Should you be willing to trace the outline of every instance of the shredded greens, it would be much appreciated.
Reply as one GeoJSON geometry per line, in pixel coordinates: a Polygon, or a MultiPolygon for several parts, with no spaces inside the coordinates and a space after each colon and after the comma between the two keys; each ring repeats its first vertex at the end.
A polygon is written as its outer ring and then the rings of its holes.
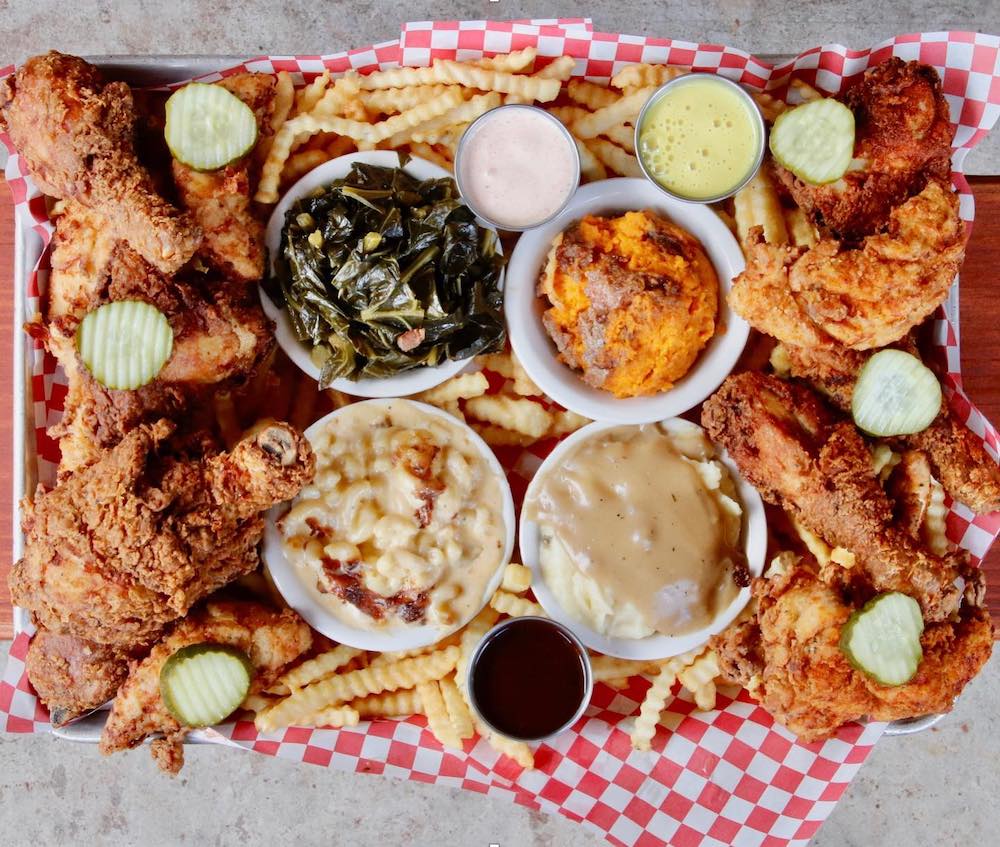
{"type": "Polygon", "coordinates": [[[472,212],[461,201],[452,178],[418,180],[404,172],[404,158],[397,169],[355,163],[350,174],[296,202],[286,214],[275,277],[267,281],[268,294],[286,309],[299,340],[311,344],[313,360],[321,369],[320,386],[328,386],[335,378],[382,378],[413,369],[502,349],[505,342],[500,279],[505,260],[498,250],[494,232],[477,226],[472,212]]]}

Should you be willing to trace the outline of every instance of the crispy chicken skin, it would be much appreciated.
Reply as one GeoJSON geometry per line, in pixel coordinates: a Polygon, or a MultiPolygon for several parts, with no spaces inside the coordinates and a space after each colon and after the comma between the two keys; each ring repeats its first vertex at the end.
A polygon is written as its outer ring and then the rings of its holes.
{"type": "Polygon", "coordinates": [[[191,644],[211,642],[233,646],[246,651],[256,671],[250,693],[261,691],[273,683],[284,667],[309,650],[312,644],[311,630],[291,609],[277,612],[254,602],[217,601],[191,613],[187,618],[176,623],[162,641],[155,645],[147,658],[133,665],[114,702],[100,741],[100,752],[107,754],[135,747],[151,734],[162,733],[164,737],[153,742],[151,754],[163,770],[175,775],[183,765],[183,740],[187,732],[167,710],[160,696],[159,676],[165,662],[176,650],[191,644]]]}
{"type": "Polygon", "coordinates": [[[139,162],[134,151],[135,113],[130,89],[122,82],[105,83],[96,67],[76,57],[52,52],[31,58],[0,86],[0,127],[5,127],[41,190],[57,198],[77,198],[83,205],[102,213],[111,229],[163,273],[174,272],[190,259],[201,242],[201,233],[189,215],[176,209],[156,192],[150,175],[139,162]]]}
{"type": "Polygon", "coordinates": [[[62,201],[56,220],[52,265],[44,307],[44,342],[66,372],[68,387],[63,418],[52,430],[62,449],[61,475],[93,461],[103,448],[114,446],[135,425],[165,417],[177,417],[206,395],[208,386],[250,374],[274,347],[271,326],[249,286],[239,282],[221,282],[199,274],[170,278],[159,272],[122,241],[112,238],[102,215],[74,201],[62,201]],[[152,303],[167,315],[175,334],[173,354],[154,381],[132,392],[105,389],[90,376],[76,355],[76,329],[87,312],[109,301],[136,299],[152,303]]]}
{"type": "Polygon", "coordinates": [[[313,475],[314,458],[306,439],[286,424],[263,423],[230,451],[195,460],[178,460],[164,449],[175,426],[165,420],[135,428],[114,448],[104,452],[97,462],[67,476],[55,489],[23,504],[24,558],[14,565],[9,582],[14,602],[30,610],[38,625],[100,643],[129,647],[152,642],[167,623],[186,613],[195,602],[259,565],[257,546],[263,531],[262,510],[294,496],[313,475]]]}
{"type": "Polygon", "coordinates": [[[783,552],[767,577],[754,580],[753,594],[757,607],[755,618],[733,626],[711,640],[728,681],[750,687],[751,692],[772,715],[805,742],[821,741],[833,735],[842,724],[865,717],[889,721],[951,710],[955,698],[988,660],[992,649],[993,630],[987,613],[981,608],[965,606],[958,620],[927,624],[921,639],[924,656],[912,681],[900,686],[885,686],[852,667],[839,647],[842,629],[855,607],[819,578],[814,561],[783,552]]]}
{"type": "Polygon", "coordinates": [[[926,621],[942,621],[957,612],[962,595],[954,580],[960,576],[970,578],[958,557],[934,557],[894,524],[892,507],[874,473],[868,448],[851,422],[837,422],[832,414],[808,388],[754,371],[728,377],[721,387],[704,405],[701,421],[714,441],[725,447],[741,471],[767,501],[780,506],[831,545],[843,547],[857,555],[859,574],[876,592],[897,590],[912,595],[920,602],[926,621]]]}
{"type": "Polygon", "coordinates": [[[57,727],[111,700],[128,674],[129,652],[117,647],[94,642],[71,635],[55,633],[43,628],[36,632],[29,646],[26,659],[26,667],[29,678],[39,697],[49,710],[52,724],[57,727]]]}
{"type": "MultiPolygon", "coordinates": [[[[985,449],[981,440],[960,421],[953,410],[946,403],[936,419],[922,432],[892,439],[897,447],[921,451],[925,453],[937,478],[950,495],[981,515],[1000,510],[1000,466],[985,449]]],[[[833,347],[822,349],[784,345],[792,376],[810,382],[834,405],[846,412],[850,412],[854,386],[858,373],[871,354],[833,347]]],[[[902,340],[897,346],[919,356],[919,350],[909,338],[902,340]]]]}
{"type": "MultiPolygon", "coordinates": [[[[260,280],[264,272],[264,225],[255,215],[251,203],[256,175],[251,171],[252,157],[248,156],[217,171],[201,172],[172,159],[172,172],[181,204],[191,212],[205,235],[198,254],[227,278],[248,281],[260,280]]],[[[270,119],[273,106],[275,79],[272,75],[259,73],[239,73],[216,82],[238,97],[251,108],[257,118],[259,137],[270,131],[270,119]]]]}
{"type": "Polygon", "coordinates": [[[755,328],[790,345],[819,349],[838,347],[867,350],[895,343],[933,312],[946,297],[965,254],[965,229],[958,215],[958,197],[938,181],[930,181],[923,191],[892,211],[886,232],[866,238],[857,248],[847,248],[839,240],[823,239],[810,249],[765,243],[759,227],[752,229],[744,246],[748,266],[736,279],[728,300],[731,307],[755,328]]]}
{"type": "Polygon", "coordinates": [[[827,228],[840,238],[855,240],[880,231],[889,218],[891,210],[922,189],[929,178],[945,180],[950,178],[952,130],[948,108],[937,72],[930,66],[893,57],[867,71],[861,81],[839,97],[854,112],[856,125],[855,158],[861,165],[830,185],[810,185],[778,165],[775,172],[796,201],[819,226],[827,228]]]}

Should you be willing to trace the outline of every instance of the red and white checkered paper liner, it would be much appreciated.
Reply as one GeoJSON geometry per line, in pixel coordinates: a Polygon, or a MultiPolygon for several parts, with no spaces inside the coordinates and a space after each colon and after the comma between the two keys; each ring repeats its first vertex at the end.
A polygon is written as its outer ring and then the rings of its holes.
{"type": "MultiPolygon", "coordinates": [[[[804,845],[826,818],[883,731],[884,724],[850,725],[825,744],[801,744],[742,691],[721,690],[715,711],[699,713],[684,691],[668,707],[650,753],[632,751],[627,733],[648,684],[637,678],[621,693],[599,684],[588,712],[571,731],[538,749],[534,771],[524,771],[480,741],[468,742],[462,756],[441,749],[420,717],[370,722],[342,730],[293,728],[265,736],[247,722],[233,722],[209,733],[211,741],[343,770],[378,773],[466,789],[561,815],[583,823],[620,845],[804,845]]],[[[892,56],[929,62],[941,75],[955,125],[954,183],[961,196],[961,216],[971,227],[974,201],[961,171],[965,155],[995,123],[1000,112],[1000,37],[967,32],[945,32],[902,35],[861,52],[830,44],[807,51],[777,67],[728,46],[595,32],[587,19],[507,22],[420,22],[405,25],[399,40],[328,56],[258,57],[204,79],[211,79],[244,70],[293,72],[302,81],[324,70],[365,72],[398,65],[425,65],[437,57],[469,59],[535,45],[543,57],[576,56],[576,75],[604,81],[626,63],[645,62],[673,64],[718,73],[754,87],[780,91],[794,75],[828,92],[836,92],[870,66],[892,56]]],[[[45,430],[59,419],[65,394],[65,380],[37,341],[29,340],[34,416],[34,444],[40,480],[52,481],[59,449],[45,430]]],[[[49,730],[48,716],[27,681],[23,666],[30,632],[17,635],[0,688],[0,728],[21,733],[49,730]]],[[[948,400],[996,457],[999,436],[961,392],[956,286],[935,324],[935,338],[947,367],[948,400]]],[[[47,245],[52,230],[41,195],[24,172],[8,138],[0,137],[11,152],[7,171],[21,225],[33,228],[47,245]]],[[[956,503],[948,518],[949,537],[981,559],[1000,530],[1000,514],[977,517],[956,503]]],[[[518,501],[550,444],[529,451],[500,451],[518,501]]],[[[35,315],[47,275],[47,253],[25,283],[25,321],[35,315]]]]}

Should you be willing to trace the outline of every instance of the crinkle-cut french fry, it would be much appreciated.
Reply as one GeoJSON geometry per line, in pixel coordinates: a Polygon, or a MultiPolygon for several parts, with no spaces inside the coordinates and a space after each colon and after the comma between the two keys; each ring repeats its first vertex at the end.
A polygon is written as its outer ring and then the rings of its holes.
{"type": "Polygon", "coordinates": [[[282,697],[287,696],[291,693],[291,689],[284,683],[280,681],[274,681],[265,691],[265,693],[282,697]]]}
{"type": "Polygon", "coordinates": [[[720,207],[712,207],[714,212],[727,227],[731,231],[734,236],[738,236],[738,230],[735,218],[733,216],[727,209],[720,207]]]}
{"type": "Polygon", "coordinates": [[[531,378],[518,359],[512,351],[511,356],[513,375],[513,389],[516,394],[523,396],[542,396],[543,392],[531,378]]]}
{"type": "Polygon", "coordinates": [[[802,103],[821,98],[824,96],[820,91],[811,85],[800,79],[793,79],[790,84],[789,89],[789,95],[790,101],[793,97],[795,103],[802,103]]]}
{"type": "Polygon", "coordinates": [[[340,157],[356,150],[356,144],[354,140],[346,136],[338,136],[326,147],[326,152],[331,159],[340,157]]]}
{"type": "Polygon", "coordinates": [[[439,681],[440,690],[446,706],[450,721],[458,737],[463,740],[471,738],[475,735],[475,731],[471,712],[462,695],[456,683],[454,675],[449,675],[439,681]]]}
{"type": "Polygon", "coordinates": [[[422,141],[427,138],[436,137],[442,130],[449,129],[457,124],[470,122],[491,109],[501,105],[501,96],[494,91],[471,97],[471,100],[461,102],[457,106],[441,115],[415,126],[396,133],[388,138],[388,146],[394,148],[411,141],[422,141]]]}
{"type": "Polygon", "coordinates": [[[631,154],[635,154],[635,131],[632,126],[623,123],[612,127],[604,133],[605,137],[612,141],[627,152],[631,154]]]}
{"type": "Polygon", "coordinates": [[[268,131],[262,135],[253,154],[254,161],[262,164],[266,159],[274,139],[274,135],[286,121],[294,104],[295,96],[295,88],[290,74],[286,71],[279,71],[276,76],[272,111],[268,126],[268,131]]]}
{"type": "Polygon", "coordinates": [[[461,653],[456,664],[455,679],[461,693],[468,704],[467,677],[468,664],[478,644],[499,618],[499,612],[487,605],[461,632],[459,648],[461,653]]]}
{"type": "Polygon", "coordinates": [[[576,105],[548,106],[546,110],[571,130],[574,123],[590,114],[586,109],[576,105]]]}
{"type": "Polygon", "coordinates": [[[570,80],[567,87],[567,94],[571,100],[584,106],[589,110],[594,111],[608,106],[620,99],[621,93],[601,85],[581,79],[576,78],[570,80]]]}
{"type": "Polygon", "coordinates": [[[683,686],[694,695],[695,701],[699,709],[706,711],[715,707],[715,689],[714,680],[720,673],[717,654],[712,650],[706,650],[690,664],[678,672],[677,676],[683,686]]]}
{"type": "Polygon", "coordinates": [[[391,651],[373,654],[369,666],[391,663],[441,650],[451,646],[459,645],[460,639],[460,631],[447,636],[436,643],[423,647],[413,648],[401,651],[391,651]]]}
{"type": "Polygon", "coordinates": [[[419,696],[414,689],[405,689],[396,691],[370,695],[363,698],[353,700],[347,705],[357,711],[362,719],[367,719],[379,717],[402,717],[422,713],[423,709],[419,696]]]}
{"type": "Polygon", "coordinates": [[[532,575],[531,570],[522,564],[512,563],[508,563],[505,568],[501,584],[501,589],[512,594],[520,594],[526,591],[531,587],[532,575]]]}
{"type": "Polygon", "coordinates": [[[325,70],[309,83],[296,93],[293,115],[310,112],[321,99],[326,90],[331,78],[329,70],[325,70]]]}
{"type": "Polygon", "coordinates": [[[514,368],[511,354],[505,351],[496,353],[484,354],[477,357],[475,361],[483,368],[508,379],[513,379],[514,375],[514,368]]]}
{"type": "Polygon", "coordinates": [[[537,616],[546,616],[544,611],[539,604],[518,595],[499,589],[490,600],[490,606],[502,614],[506,614],[512,617],[537,616]]]}
{"type": "MultiPolygon", "coordinates": [[[[449,60],[437,59],[431,67],[415,68],[397,68],[373,73],[361,79],[361,89],[395,88],[413,85],[423,85],[443,83],[455,83],[469,88],[508,94],[516,94],[528,99],[546,102],[555,99],[561,87],[561,79],[537,76],[518,75],[449,60]]],[[[560,69],[566,66],[562,62],[560,69]]]]}
{"type": "Polygon", "coordinates": [[[374,114],[392,114],[401,112],[433,99],[442,94],[450,87],[445,84],[432,85],[397,89],[379,89],[360,92],[358,96],[369,111],[374,114]]]}
{"type": "Polygon", "coordinates": [[[734,196],[734,211],[740,243],[745,242],[751,228],[758,226],[762,227],[765,241],[770,244],[780,245],[787,244],[789,240],[779,196],[772,179],[765,168],[761,168],[751,181],[734,196]]]}
{"type": "Polygon", "coordinates": [[[640,708],[640,714],[636,717],[631,735],[631,743],[633,748],[637,750],[651,750],[651,742],[654,737],[660,714],[665,707],[667,698],[676,678],[675,672],[668,663],[664,663],[656,677],[654,677],[640,708]]]}
{"type": "Polygon", "coordinates": [[[355,72],[351,71],[338,78],[333,85],[326,90],[321,98],[315,105],[311,112],[316,116],[328,116],[341,114],[344,107],[348,101],[360,94],[360,76],[355,72]]]}
{"type": "Polygon", "coordinates": [[[592,655],[591,660],[592,674],[595,681],[608,681],[614,679],[627,678],[649,672],[652,669],[658,668],[658,663],[638,660],[622,659],[615,657],[600,655],[592,655]]]}
{"type": "Polygon", "coordinates": [[[603,163],[585,146],[584,142],[574,136],[579,154],[581,165],[581,176],[586,180],[592,182],[607,178],[607,171],[603,163]]]}
{"type": "Polygon", "coordinates": [[[556,437],[570,433],[575,431],[590,423],[590,419],[569,410],[562,410],[554,415],[553,423],[547,434],[548,437],[556,437]]]}
{"type": "Polygon", "coordinates": [[[439,686],[436,680],[418,684],[415,689],[419,697],[428,722],[428,727],[439,743],[444,747],[461,750],[463,745],[451,721],[439,686]]]}
{"type": "Polygon", "coordinates": [[[541,405],[531,400],[500,395],[485,395],[468,400],[466,404],[466,411],[477,419],[539,439],[549,428],[552,422],[552,415],[541,405]]]}
{"type": "Polygon", "coordinates": [[[508,73],[516,73],[528,71],[533,65],[537,56],[537,49],[531,45],[522,49],[506,54],[499,54],[481,59],[474,63],[480,67],[508,73]]]}
{"type": "Polygon", "coordinates": [[[293,724],[299,719],[323,708],[383,691],[414,687],[421,682],[439,679],[454,669],[459,653],[459,647],[452,646],[442,650],[389,664],[377,665],[324,679],[296,691],[267,711],[258,715],[256,722],[257,728],[266,731],[293,724]]]}
{"type": "Polygon", "coordinates": [[[465,416],[458,401],[456,400],[439,405],[438,408],[440,408],[460,421],[465,423],[465,416]]]}
{"type": "Polygon", "coordinates": [[[634,177],[642,177],[643,173],[636,157],[632,155],[605,138],[594,138],[584,141],[587,147],[609,170],[621,176],[634,177]]]}
{"type": "Polygon", "coordinates": [[[240,706],[241,709],[257,713],[265,710],[275,704],[278,698],[271,696],[271,697],[258,693],[249,693],[240,706]]]}
{"type": "Polygon", "coordinates": [[[947,536],[946,519],[948,512],[945,502],[945,492],[940,482],[932,476],[930,482],[930,495],[924,518],[922,529],[922,534],[929,548],[935,555],[943,556],[949,553],[953,548],[950,540],[947,536]]]}
{"type": "Polygon", "coordinates": [[[297,152],[290,156],[282,170],[281,177],[282,182],[288,184],[294,183],[304,175],[319,165],[329,160],[329,156],[324,149],[310,149],[297,152]]]}
{"type": "Polygon", "coordinates": [[[664,65],[644,64],[635,64],[624,67],[611,78],[611,86],[622,90],[631,87],[657,87],[689,71],[688,69],[664,65]]]}
{"type": "MultiPolygon", "coordinates": [[[[370,122],[370,115],[358,95],[347,99],[342,108],[342,113],[345,118],[361,122],[370,122]]],[[[417,109],[417,106],[412,107],[417,109]]]]}
{"type": "Polygon", "coordinates": [[[754,91],[751,94],[766,121],[773,123],[781,113],[788,108],[786,103],[767,92],[754,91]]]}
{"type": "Polygon", "coordinates": [[[815,246],[818,241],[817,233],[813,225],[801,208],[796,207],[784,210],[787,231],[794,245],[809,247],[815,246]]]}
{"type": "Polygon", "coordinates": [[[527,744],[504,736],[491,730],[477,718],[474,717],[475,726],[478,733],[495,751],[510,758],[523,768],[529,770],[534,769],[534,753],[527,744]]]}
{"type": "Polygon", "coordinates": [[[527,446],[534,443],[537,439],[532,436],[490,424],[484,424],[473,421],[470,425],[490,447],[506,447],[527,446]]]}
{"type": "Polygon", "coordinates": [[[606,132],[617,125],[635,120],[646,101],[656,88],[647,86],[631,94],[623,97],[611,105],[596,111],[580,119],[574,123],[573,134],[580,139],[592,139],[606,132]]]}
{"type": "Polygon", "coordinates": [[[243,429],[240,425],[232,395],[227,391],[217,391],[213,397],[214,412],[220,435],[227,448],[232,449],[242,436],[243,429]]]}
{"type": "Polygon", "coordinates": [[[611,679],[603,680],[604,683],[610,687],[616,689],[620,689],[628,687],[631,677],[619,677],[611,679]]]}
{"type": "Polygon", "coordinates": [[[438,152],[434,147],[429,144],[418,142],[411,142],[410,149],[414,156],[425,160],[449,172],[453,172],[454,167],[452,161],[447,157],[438,152]]]}
{"type": "Polygon", "coordinates": [[[313,727],[330,727],[337,728],[349,726],[356,726],[360,720],[360,716],[357,710],[348,706],[341,705],[322,709],[308,716],[296,719],[296,724],[300,726],[313,727]]]}
{"type": "Polygon", "coordinates": [[[446,404],[461,399],[469,399],[485,394],[489,386],[487,378],[480,372],[460,374],[434,387],[423,392],[417,396],[418,400],[434,405],[446,404]]]}
{"type": "MultiPolygon", "coordinates": [[[[532,77],[539,80],[557,80],[563,82],[569,80],[576,66],[576,60],[570,56],[560,56],[540,70],[534,73],[532,77]]],[[[544,102],[548,102],[544,98],[536,96],[532,98],[544,102]]]]}
{"type": "Polygon", "coordinates": [[[365,651],[345,645],[339,645],[333,649],[306,661],[283,674],[278,680],[291,688],[299,688],[328,676],[340,669],[357,656],[361,655],[365,651]]]}

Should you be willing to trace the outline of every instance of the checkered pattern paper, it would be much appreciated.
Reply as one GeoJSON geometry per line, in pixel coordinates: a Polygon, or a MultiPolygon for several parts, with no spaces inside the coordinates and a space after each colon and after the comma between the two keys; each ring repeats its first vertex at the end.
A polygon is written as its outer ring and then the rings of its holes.
{"type": "MultiPolygon", "coordinates": [[[[648,684],[637,677],[624,692],[598,685],[588,713],[568,732],[537,749],[536,770],[524,771],[480,741],[469,742],[461,755],[440,748],[421,717],[370,722],[343,730],[292,728],[265,736],[248,722],[234,722],[206,733],[206,740],[342,770],[377,773],[466,789],[566,816],[604,834],[612,843],[630,847],[726,845],[804,845],[826,818],[880,736],[883,724],[850,725],[825,744],[800,744],[743,691],[721,690],[715,711],[699,712],[683,691],[666,709],[650,753],[632,751],[627,734],[648,684]]],[[[399,40],[328,56],[257,57],[206,79],[245,70],[293,72],[301,82],[323,71],[372,70],[400,65],[426,65],[438,57],[469,59],[536,45],[542,58],[571,55],[577,59],[576,75],[604,81],[624,65],[636,62],[670,63],[715,73],[780,94],[792,78],[799,77],[828,92],[836,92],[872,65],[893,55],[929,62],[941,73],[956,128],[954,166],[963,219],[971,226],[974,201],[961,171],[965,155],[986,133],[1000,116],[1000,37],[973,33],[949,32],[903,35],[861,52],[830,44],[807,51],[779,67],[727,46],[597,32],[582,20],[425,22],[406,24],[399,40]]],[[[36,455],[40,480],[51,482],[59,450],[45,431],[60,415],[65,389],[63,378],[36,340],[26,339],[35,425],[24,434],[27,455],[36,455]]],[[[24,659],[30,632],[24,631],[15,639],[0,690],[0,726],[11,732],[48,731],[48,718],[26,679],[24,659]]],[[[949,401],[996,457],[999,436],[962,394],[959,370],[956,285],[935,324],[935,337],[947,368],[946,387],[949,401]]],[[[51,232],[43,200],[12,149],[6,175],[13,189],[20,226],[33,229],[47,245],[51,232]]],[[[949,537],[981,558],[1000,530],[1000,514],[979,518],[955,504],[948,518],[949,537]]],[[[499,450],[518,501],[551,443],[526,450],[499,450]]],[[[44,251],[37,267],[25,278],[25,314],[17,316],[18,323],[37,314],[39,292],[45,288],[47,255],[44,251]]]]}

